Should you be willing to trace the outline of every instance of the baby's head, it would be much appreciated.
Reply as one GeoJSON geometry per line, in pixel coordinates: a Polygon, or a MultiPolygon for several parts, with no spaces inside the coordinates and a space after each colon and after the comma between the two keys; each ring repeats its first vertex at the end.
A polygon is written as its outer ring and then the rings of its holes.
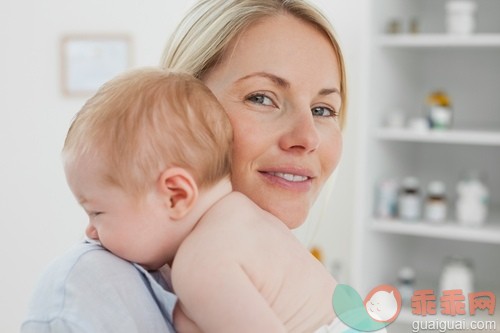
{"type": "Polygon", "coordinates": [[[86,234],[90,238],[98,240],[109,250],[120,257],[143,265],[149,269],[156,269],[172,260],[180,244],[193,228],[204,208],[197,199],[199,192],[212,193],[218,188],[216,184],[228,184],[232,135],[232,129],[225,112],[209,89],[200,81],[188,75],[151,69],[144,69],[129,72],[107,83],[84,106],[76,116],[68,132],[63,149],[63,156],[68,184],[89,218],[86,234]]]}
{"type": "Polygon", "coordinates": [[[105,170],[104,179],[110,183],[139,196],[144,193],[153,185],[161,171],[169,167],[180,167],[186,169],[193,177],[200,189],[209,186],[228,175],[230,171],[230,157],[232,138],[232,129],[224,110],[210,90],[200,81],[188,75],[157,69],[141,69],[130,71],[108,82],[87,102],[76,116],[68,132],[63,149],[63,158],[66,167],[80,162],[82,158],[97,158],[104,162],[105,170]]]}

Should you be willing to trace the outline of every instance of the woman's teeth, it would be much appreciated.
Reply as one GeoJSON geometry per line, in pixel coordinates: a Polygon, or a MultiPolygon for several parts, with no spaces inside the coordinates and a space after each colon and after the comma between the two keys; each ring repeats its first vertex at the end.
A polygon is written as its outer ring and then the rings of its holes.
{"type": "Polygon", "coordinates": [[[291,182],[299,182],[304,181],[308,179],[309,178],[305,176],[295,175],[287,173],[275,172],[271,172],[270,174],[284,179],[291,182]]]}

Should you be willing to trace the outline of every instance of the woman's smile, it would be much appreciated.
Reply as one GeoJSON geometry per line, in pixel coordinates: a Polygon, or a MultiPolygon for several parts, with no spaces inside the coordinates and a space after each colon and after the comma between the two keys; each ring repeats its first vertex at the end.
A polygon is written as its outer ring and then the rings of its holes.
{"type": "Polygon", "coordinates": [[[301,168],[293,167],[269,167],[259,171],[264,181],[276,186],[280,186],[290,190],[301,192],[309,191],[311,189],[313,177],[313,173],[309,170],[301,168]]]}

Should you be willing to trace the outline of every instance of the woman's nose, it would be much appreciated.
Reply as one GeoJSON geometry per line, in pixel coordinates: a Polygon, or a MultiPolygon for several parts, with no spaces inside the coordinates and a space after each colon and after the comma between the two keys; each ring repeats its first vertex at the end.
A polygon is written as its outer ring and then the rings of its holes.
{"type": "Polygon", "coordinates": [[[85,231],[86,236],[91,239],[95,240],[99,240],[99,236],[97,230],[93,225],[89,223],[85,231]]]}
{"type": "Polygon", "coordinates": [[[308,153],[316,150],[320,143],[320,136],[314,120],[314,118],[310,110],[300,110],[302,111],[288,113],[288,122],[285,123],[286,128],[280,139],[280,145],[281,149],[301,153],[308,153]]]}

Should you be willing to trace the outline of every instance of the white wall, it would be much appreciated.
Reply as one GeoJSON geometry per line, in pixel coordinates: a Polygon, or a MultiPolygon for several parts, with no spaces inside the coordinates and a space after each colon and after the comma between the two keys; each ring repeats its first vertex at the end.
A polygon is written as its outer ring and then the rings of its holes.
{"type": "MultiPolygon", "coordinates": [[[[154,0],[143,1],[131,0],[114,1],[110,0],[67,1],[63,0],[25,1],[5,0],[0,3],[0,40],[1,44],[0,61],[0,150],[2,158],[0,164],[0,200],[3,228],[0,258],[4,266],[0,279],[0,332],[14,332],[18,330],[34,285],[39,275],[48,262],[81,238],[86,219],[67,188],[62,170],[59,153],[70,121],[85,99],[64,97],[60,89],[60,66],[59,43],[63,35],[73,33],[127,33],[133,38],[134,66],[157,65],[168,35],[182,13],[194,1],[154,0]]],[[[327,210],[317,232],[311,233],[312,228],[302,230],[301,235],[314,235],[312,243],[321,245],[327,252],[327,264],[338,259],[346,266],[349,261],[350,225],[352,221],[353,173],[356,126],[350,121],[346,132],[344,160],[327,210]]],[[[357,81],[356,64],[359,34],[354,1],[318,0],[318,4],[326,10],[332,18],[341,38],[351,71],[351,85],[355,96],[357,81]]],[[[351,95],[351,115],[356,113],[356,97],[351,95]]]]}

